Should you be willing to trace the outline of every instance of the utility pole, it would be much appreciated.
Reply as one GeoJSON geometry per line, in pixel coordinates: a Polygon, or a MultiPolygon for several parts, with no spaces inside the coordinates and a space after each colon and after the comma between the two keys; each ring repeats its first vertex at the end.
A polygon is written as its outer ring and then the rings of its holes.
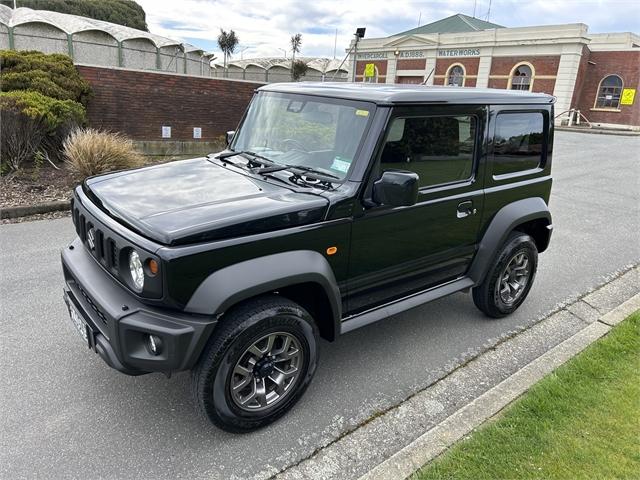
{"type": "Polygon", "coordinates": [[[335,31],[334,46],[333,59],[337,58],[336,57],[337,41],[337,34],[338,30],[336,27],[335,31]]]}

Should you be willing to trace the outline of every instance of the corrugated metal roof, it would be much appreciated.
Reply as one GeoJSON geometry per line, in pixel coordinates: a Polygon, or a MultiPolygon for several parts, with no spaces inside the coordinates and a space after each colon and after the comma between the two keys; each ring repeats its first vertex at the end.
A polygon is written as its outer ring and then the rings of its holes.
{"type": "Polygon", "coordinates": [[[162,36],[120,25],[91,18],[43,10],[33,10],[29,8],[22,7],[14,10],[0,3],[0,23],[10,27],[33,23],[45,23],[57,28],[67,34],[72,34],[87,31],[101,31],[110,35],[118,41],[122,41],[142,38],[151,41],[156,47],[177,46],[188,52],[204,52],[203,50],[195,46],[162,36]]]}
{"type": "MultiPolygon", "coordinates": [[[[264,57],[259,58],[236,60],[231,60],[227,65],[244,69],[249,66],[255,66],[267,70],[273,67],[291,68],[291,58],[286,59],[281,57],[264,57]]],[[[337,70],[342,62],[340,59],[332,59],[320,57],[297,57],[296,60],[300,60],[306,63],[309,68],[325,73],[325,72],[337,70]]],[[[216,68],[222,68],[223,64],[217,61],[214,66],[216,68]]],[[[343,64],[341,70],[348,71],[347,65],[343,64]]]]}
{"type": "Polygon", "coordinates": [[[417,34],[452,33],[458,33],[471,32],[490,29],[501,28],[506,27],[462,14],[456,14],[449,17],[399,33],[392,35],[393,36],[417,34]]]}

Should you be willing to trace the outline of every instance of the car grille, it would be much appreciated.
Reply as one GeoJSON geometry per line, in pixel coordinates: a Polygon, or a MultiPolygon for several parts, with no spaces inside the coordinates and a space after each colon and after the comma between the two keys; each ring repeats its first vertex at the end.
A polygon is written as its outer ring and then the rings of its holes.
{"type": "Polygon", "coordinates": [[[119,251],[115,239],[110,236],[110,233],[84,212],[80,211],[76,205],[73,209],[73,219],[76,231],[79,237],[89,252],[105,267],[114,275],[118,276],[118,257],[119,251]]]}
{"type": "Polygon", "coordinates": [[[107,324],[107,320],[105,316],[95,303],[88,295],[84,289],[78,284],[78,287],[83,297],[86,301],[91,307],[100,319],[106,326],[107,324]]]}

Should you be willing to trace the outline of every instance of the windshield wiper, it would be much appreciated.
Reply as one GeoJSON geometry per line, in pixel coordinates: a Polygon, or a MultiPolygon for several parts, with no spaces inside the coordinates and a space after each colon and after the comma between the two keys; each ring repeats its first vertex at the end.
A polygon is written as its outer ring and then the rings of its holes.
{"type": "Polygon", "coordinates": [[[337,176],[311,167],[300,165],[276,164],[272,166],[264,167],[255,171],[259,174],[270,173],[289,169],[294,170],[299,170],[319,176],[333,179],[340,180],[340,177],[337,176]]]}
{"type": "MultiPolygon", "coordinates": [[[[252,158],[248,158],[250,164],[255,163],[262,165],[272,165],[275,163],[268,158],[256,153],[251,151],[246,151],[241,150],[237,151],[223,152],[214,157],[221,160],[225,160],[230,157],[239,155],[243,155],[249,157],[254,157],[252,158]]],[[[252,168],[249,164],[249,168],[252,168]]]]}

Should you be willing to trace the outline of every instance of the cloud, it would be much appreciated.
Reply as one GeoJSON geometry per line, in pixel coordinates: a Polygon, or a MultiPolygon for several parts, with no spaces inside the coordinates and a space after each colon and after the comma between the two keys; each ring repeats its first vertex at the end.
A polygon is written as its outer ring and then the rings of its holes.
{"type": "MultiPolygon", "coordinates": [[[[153,33],[184,40],[204,48],[214,46],[221,28],[235,30],[240,40],[239,51],[246,48],[244,58],[282,55],[281,49],[290,49],[289,36],[299,32],[303,34],[302,55],[333,57],[335,36],[337,30],[337,58],[343,57],[356,27],[366,27],[368,38],[387,36],[415,27],[418,23],[425,24],[458,13],[472,15],[475,2],[477,18],[485,18],[489,10],[489,0],[406,1],[398,0],[313,0],[275,0],[269,1],[236,0],[138,0],[147,13],[147,23],[153,33]]],[[[531,0],[524,2],[517,0],[492,0],[490,8],[490,21],[510,27],[568,23],[587,23],[591,32],[640,31],[640,3],[636,0],[531,0]]]]}

